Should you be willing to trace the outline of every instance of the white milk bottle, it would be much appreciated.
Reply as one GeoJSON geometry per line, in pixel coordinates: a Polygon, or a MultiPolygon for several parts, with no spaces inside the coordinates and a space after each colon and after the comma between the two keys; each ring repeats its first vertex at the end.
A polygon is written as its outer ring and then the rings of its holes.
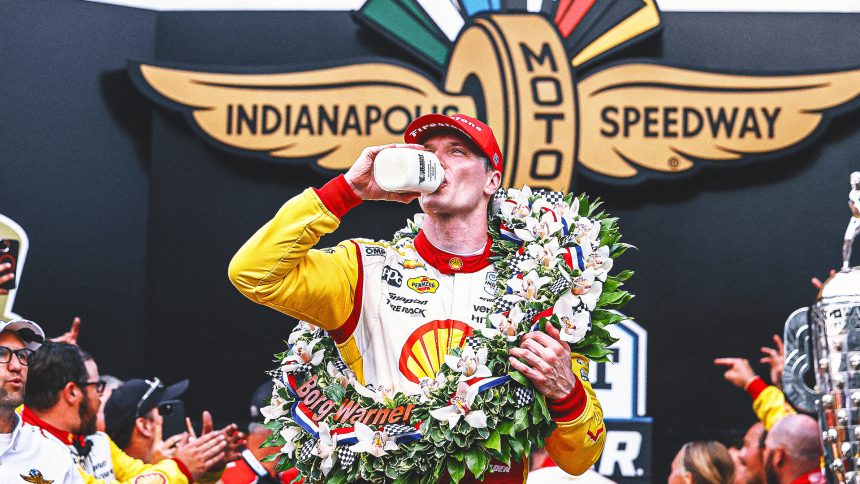
{"type": "Polygon", "coordinates": [[[378,185],[384,190],[391,192],[412,192],[431,193],[437,190],[444,179],[444,172],[437,157],[432,152],[408,148],[395,148],[382,149],[377,155],[374,162],[374,177],[378,185]]]}

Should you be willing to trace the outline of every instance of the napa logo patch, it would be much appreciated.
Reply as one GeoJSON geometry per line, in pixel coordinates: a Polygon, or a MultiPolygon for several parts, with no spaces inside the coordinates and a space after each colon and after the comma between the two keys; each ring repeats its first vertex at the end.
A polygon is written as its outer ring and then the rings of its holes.
{"type": "Polygon", "coordinates": [[[128,68],[136,86],[155,102],[181,113],[204,140],[225,151],[288,163],[311,163],[324,170],[345,171],[364,147],[385,144],[400,138],[412,119],[428,113],[479,115],[493,130],[505,157],[502,187],[532,186],[571,192],[575,168],[607,182],[630,184],[650,178],[678,178],[704,167],[721,166],[782,157],[822,136],[829,117],[860,106],[860,69],[800,74],[729,73],[642,60],[605,63],[606,58],[659,31],[663,22],[655,0],[583,2],[545,0],[524,2],[475,2],[367,0],[353,17],[363,26],[410,53],[415,66],[384,58],[308,68],[289,66],[277,69],[220,68],[134,63],[128,68]]]}
{"type": "Polygon", "coordinates": [[[435,293],[439,286],[439,282],[426,276],[418,276],[420,277],[410,278],[407,282],[407,287],[418,293],[424,294],[427,293],[435,293]]]}

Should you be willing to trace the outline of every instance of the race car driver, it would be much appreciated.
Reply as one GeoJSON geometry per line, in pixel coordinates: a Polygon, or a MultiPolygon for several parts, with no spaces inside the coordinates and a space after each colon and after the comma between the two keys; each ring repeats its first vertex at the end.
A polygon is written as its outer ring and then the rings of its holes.
{"type": "MultiPolygon", "coordinates": [[[[423,346],[414,344],[432,331],[464,329],[474,320],[483,321],[495,298],[495,274],[489,260],[491,243],[488,233],[487,207],[499,185],[504,161],[490,126],[465,115],[428,114],[413,121],[405,131],[406,144],[366,147],[349,171],[318,189],[309,189],[284,204],[277,214],[245,243],[230,263],[229,276],[234,285],[251,300],[326,329],[337,345],[342,357],[363,384],[389,383],[435,375],[439,368],[423,368],[411,363],[410,353],[423,346]],[[390,244],[353,238],[331,249],[314,249],[321,236],[333,232],[347,212],[365,200],[413,201],[417,197],[425,216],[419,235],[390,244]],[[373,179],[373,159],[382,149],[395,146],[429,150],[439,158],[446,176],[438,191],[428,194],[384,192],[373,179]]],[[[511,350],[511,365],[532,381],[535,387],[546,399],[558,427],[547,441],[547,450],[560,467],[571,474],[581,474],[598,459],[606,438],[601,407],[586,378],[588,360],[572,354],[553,327],[546,333],[527,333],[520,347],[511,350]]],[[[528,467],[525,462],[491,468],[495,471],[484,476],[486,482],[524,482],[528,467]]],[[[444,354],[449,348],[429,348],[444,354]]]]}

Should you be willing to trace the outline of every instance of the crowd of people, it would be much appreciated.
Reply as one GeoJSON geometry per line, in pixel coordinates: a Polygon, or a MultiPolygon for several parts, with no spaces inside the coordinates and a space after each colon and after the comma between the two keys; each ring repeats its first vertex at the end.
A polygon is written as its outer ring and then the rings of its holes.
{"type": "Polygon", "coordinates": [[[271,381],[255,392],[251,413],[252,421],[246,434],[235,423],[215,430],[208,410],[202,413],[202,427],[198,433],[184,413],[181,398],[188,386],[188,379],[167,386],[157,378],[122,380],[109,375],[101,375],[94,357],[77,345],[80,319],[75,318],[70,332],[48,340],[38,323],[22,319],[0,322],[0,482],[63,483],[208,483],[241,484],[291,482],[296,474],[275,473],[275,462],[259,462],[267,455],[273,454],[278,448],[260,447],[270,433],[263,425],[259,410],[271,394],[271,381]]]}
{"type": "Polygon", "coordinates": [[[749,484],[791,484],[822,483],[826,481],[822,470],[823,452],[820,426],[813,417],[797,412],[787,400],[782,390],[782,374],[785,361],[784,345],[779,335],[773,335],[775,347],[762,347],[761,363],[769,367],[770,385],[754,371],[748,359],[736,357],[717,358],[713,363],[725,369],[724,378],[737,388],[746,391],[752,399],[752,407],[758,419],[746,432],[741,446],[728,446],[716,441],[695,441],[684,444],[672,462],[668,484],[717,484],[726,483],[749,484]]]}

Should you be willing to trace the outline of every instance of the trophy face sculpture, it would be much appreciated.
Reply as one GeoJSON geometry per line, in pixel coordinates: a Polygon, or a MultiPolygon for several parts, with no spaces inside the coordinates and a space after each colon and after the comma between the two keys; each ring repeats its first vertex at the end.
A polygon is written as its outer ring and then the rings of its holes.
{"type": "Polygon", "coordinates": [[[815,304],[809,308],[801,308],[792,313],[785,325],[786,359],[783,378],[784,391],[789,400],[800,410],[818,415],[824,447],[826,476],[829,483],[858,483],[858,469],[860,465],[860,267],[850,267],[849,261],[854,237],[860,230],[860,172],[853,172],[850,179],[852,189],[849,195],[849,206],[853,214],[844,237],[842,269],[827,280],[822,286],[815,304]],[[804,376],[810,368],[814,371],[815,384],[813,389],[804,382],[804,376]]]}

